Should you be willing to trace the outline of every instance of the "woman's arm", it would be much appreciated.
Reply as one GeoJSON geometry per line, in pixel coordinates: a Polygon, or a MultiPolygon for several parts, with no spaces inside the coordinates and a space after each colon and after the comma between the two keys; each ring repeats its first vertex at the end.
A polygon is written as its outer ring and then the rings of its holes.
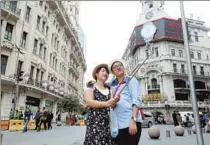
{"type": "Polygon", "coordinates": [[[86,90],[84,94],[85,99],[86,103],[87,106],[93,108],[104,108],[112,106],[110,105],[114,103],[114,101],[115,100],[111,99],[107,101],[102,101],[104,102],[97,101],[92,98],[94,98],[93,91],[94,90],[86,90]]]}

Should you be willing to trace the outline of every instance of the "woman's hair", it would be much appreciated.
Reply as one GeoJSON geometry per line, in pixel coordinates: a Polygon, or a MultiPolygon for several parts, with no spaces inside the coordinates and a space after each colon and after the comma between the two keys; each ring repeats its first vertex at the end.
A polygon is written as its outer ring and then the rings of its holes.
{"type": "MultiPolygon", "coordinates": [[[[102,68],[104,68],[109,75],[109,71],[108,68],[101,66],[103,67],[99,67],[96,71],[96,73],[99,73],[102,68]]],[[[96,80],[97,82],[97,78],[96,76],[96,80]]]]}

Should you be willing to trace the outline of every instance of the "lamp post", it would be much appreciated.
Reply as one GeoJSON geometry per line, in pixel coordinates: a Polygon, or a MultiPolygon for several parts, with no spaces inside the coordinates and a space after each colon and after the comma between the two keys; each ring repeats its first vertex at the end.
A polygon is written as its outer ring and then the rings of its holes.
{"type": "Polygon", "coordinates": [[[184,9],[184,5],[182,0],[180,2],[180,7],[182,22],[183,33],[184,39],[184,45],[186,52],[187,59],[188,75],[189,80],[190,84],[190,89],[192,105],[193,111],[195,122],[196,131],[197,143],[199,145],[204,145],[204,142],[201,130],[200,121],[199,113],[198,111],[197,100],[195,91],[193,75],[192,71],[192,67],[190,55],[189,48],[188,36],[186,24],[184,9]]]}

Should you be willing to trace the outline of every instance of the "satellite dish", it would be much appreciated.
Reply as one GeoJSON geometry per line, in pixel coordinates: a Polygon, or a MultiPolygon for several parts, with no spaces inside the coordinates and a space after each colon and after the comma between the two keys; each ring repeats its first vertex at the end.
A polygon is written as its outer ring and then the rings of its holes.
{"type": "Polygon", "coordinates": [[[141,31],[141,35],[144,39],[146,43],[150,43],[148,42],[150,41],[153,39],[155,32],[156,34],[157,29],[156,26],[152,23],[154,22],[149,21],[147,22],[143,25],[143,27],[141,31]]]}

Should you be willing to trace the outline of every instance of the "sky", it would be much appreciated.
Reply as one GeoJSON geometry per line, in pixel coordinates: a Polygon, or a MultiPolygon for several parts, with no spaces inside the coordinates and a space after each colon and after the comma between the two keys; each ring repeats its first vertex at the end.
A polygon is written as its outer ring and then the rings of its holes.
{"type": "MultiPolygon", "coordinates": [[[[103,63],[108,63],[112,60],[117,58],[121,58],[125,50],[128,43],[129,38],[136,24],[136,22],[139,17],[141,10],[141,3],[138,1],[80,1],[80,24],[83,29],[86,36],[86,56],[87,70],[85,74],[85,82],[91,80],[92,80],[92,71],[94,67],[98,64],[103,63]]],[[[206,21],[206,25],[210,27],[210,16],[209,18],[210,9],[209,11],[210,1],[203,1],[199,2],[197,1],[193,1],[189,2],[185,1],[184,3],[185,9],[185,14],[188,18],[192,13],[196,19],[199,16],[201,20],[206,21]]],[[[180,18],[180,9],[178,1],[166,1],[165,4],[165,12],[173,18],[180,18]]]]}

